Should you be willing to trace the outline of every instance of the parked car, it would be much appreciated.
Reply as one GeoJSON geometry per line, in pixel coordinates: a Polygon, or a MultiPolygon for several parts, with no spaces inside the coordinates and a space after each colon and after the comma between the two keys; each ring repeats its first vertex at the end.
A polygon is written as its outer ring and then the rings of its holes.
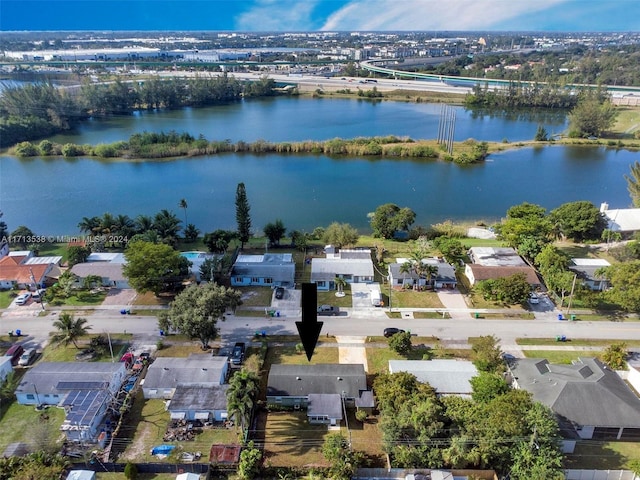
{"type": "Polygon", "coordinates": [[[539,298],[535,293],[531,293],[529,297],[529,303],[534,304],[538,304],[539,302],[539,298]]]}
{"type": "Polygon", "coordinates": [[[231,355],[231,363],[234,365],[241,365],[243,362],[245,354],[245,343],[241,342],[237,342],[234,346],[231,355]]]}
{"type": "Polygon", "coordinates": [[[41,302],[45,292],[46,292],[46,289],[39,289],[37,290],[32,295],[33,301],[37,303],[39,303],[41,302]]]}
{"type": "Polygon", "coordinates": [[[20,357],[18,363],[18,365],[22,366],[26,366],[30,365],[35,358],[37,354],[37,350],[34,348],[30,349],[28,349],[24,351],[24,352],[20,357]]]}
{"type": "Polygon", "coordinates": [[[81,351],[77,354],[75,355],[75,359],[78,361],[87,361],[95,359],[98,355],[96,351],[92,348],[88,348],[81,351]]]}
{"type": "Polygon", "coordinates": [[[401,329],[392,327],[388,327],[390,328],[385,328],[383,332],[384,337],[388,338],[398,333],[404,333],[405,331],[401,329]]]}
{"type": "Polygon", "coordinates": [[[31,297],[32,295],[29,291],[18,296],[15,300],[15,304],[20,306],[25,305],[31,297]]]}
{"type": "Polygon", "coordinates": [[[275,290],[275,298],[278,299],[283,299],[285,293],[285,289],[282,287],[277,287],[275,290]]]}
{"type": "Polygon", "coordinates": [[[24,352],[24,348],[21,345],[17,344],[13,344],[7,351],[5,355],[6,356],[11,357],[11,364],[15,366],[19,361],[24,352]]]}
{"type": "Polygon", "coordinates": [[[329,305],[320,305],[317,309],[317,315],[326,316],[333,316],[338,315],[339,311],[338,307],[333,306],[329,305]]]}

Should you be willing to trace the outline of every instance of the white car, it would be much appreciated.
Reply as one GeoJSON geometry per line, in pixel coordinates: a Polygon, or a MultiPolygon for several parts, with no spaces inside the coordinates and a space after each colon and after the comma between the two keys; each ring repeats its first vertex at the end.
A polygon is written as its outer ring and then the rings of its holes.
{"type": "Polygon", "coordinates": [[[27,292],[20,295],[16,298],[15,303],[16,305],[20,305],[21,306],[26,304],[31,297],[31,293],[27,292]]]}

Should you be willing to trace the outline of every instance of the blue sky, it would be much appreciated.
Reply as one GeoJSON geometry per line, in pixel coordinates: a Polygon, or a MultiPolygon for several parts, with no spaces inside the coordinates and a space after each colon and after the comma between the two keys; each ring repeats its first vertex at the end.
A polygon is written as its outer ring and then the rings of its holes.
{"type": "Polygon", "coordinates": [[[23,30],[214,30],[257,31],[391,31],[395,30],[438,31],[452,30],[513,31],[640,31],[640,0],[107,0],[0,0],[0,31],[23,30]]]}

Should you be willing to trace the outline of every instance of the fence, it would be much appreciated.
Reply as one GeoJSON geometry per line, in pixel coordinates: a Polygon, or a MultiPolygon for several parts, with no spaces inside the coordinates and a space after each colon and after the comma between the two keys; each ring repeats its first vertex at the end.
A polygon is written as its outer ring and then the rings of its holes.
{"type": "Polygon", "coordinates": [[[566,480],[636,480],[639,478],[633,472],[626,470],[579,470],[565,470],[566,480]]]}

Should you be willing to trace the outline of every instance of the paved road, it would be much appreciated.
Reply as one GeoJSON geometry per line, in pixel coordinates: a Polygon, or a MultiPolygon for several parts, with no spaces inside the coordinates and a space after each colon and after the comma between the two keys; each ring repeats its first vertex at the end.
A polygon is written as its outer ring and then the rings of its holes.
{"type": "MultiPolygon", "coordinates": [[[[493,320],[472,318],[471,311],[452,313],[453,319],[388,319],[385,309],[368,309],[365,313],[343,308],[344,314],[338,317],[325,317],[322,334],[353,336],[380,335],[385,327],[394,326],[422,336],[436,336],[444,340],[466,342],[468,337],[491,334],[497,335],[503,345],[514,345],[516,337],[534,337],[553,338],[557,335],[564,335],[568,338],[640,339],[640,322],[608,322],[558,321],[554,312],[540,313],[535,320],[521,320],[509,319],[493,320]]],[[[155,316],[122,315],[110,310],[99,310],[86,315],[93,332],[132,333],[150,341],[160,338],[155,316]]],[[[298,334],[294,323],[300,317],[283,317],[277,318],[228,316],[226,321],[218,323],[223,340],[232,341],[251,338],[255,332],[265,331],[268,335],[283,334],[298,334]]],[[[52,322],[58,317],[55,311],[44,316],[22,315],[14,313],[0,317],[0,327],[4,332],[19,329],[33,341],[43,344],[53,329],[52,322]]]]}

